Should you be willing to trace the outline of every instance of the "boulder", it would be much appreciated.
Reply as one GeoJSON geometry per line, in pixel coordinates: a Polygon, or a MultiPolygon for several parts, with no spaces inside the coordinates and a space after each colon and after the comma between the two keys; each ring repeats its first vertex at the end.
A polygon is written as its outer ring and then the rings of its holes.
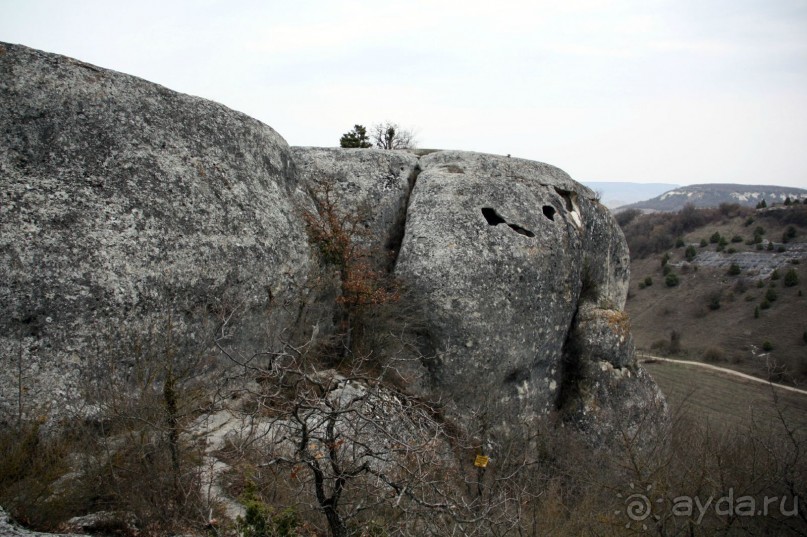
{"type": "Polygon", "coordinates": [[[133,333],[147,329],[165,330],[164,323],[185,324],[190,338],[203,339],[193,325],[214,325],[237,313],[239,330],[228,341],[245,352],[267,347],[266,311],[274,334],[294,328],[311,258],[303,224],[296,211],[297,177],[288,144],[273,129],[251,118],[210,101],[178,93],[134,77],[16,45],[0,44],[0,253],[0,355],[4,361],[0,374],[5,414],[16,414],[19,407],[59,408],[66,398],[81,399],[77,378],[90,364],[94,352],[89,344],[123,328],[133,333]],[[23,405],[13,396],[23,384],[27,402],[23,405]]]}
{"type": "MultiPolygon", "coordinates": [[[[594,193],[557,168],[537,162],[483,154],[449,151],[430,154],[420,159],[421,172],[412,193],[402,248],[395,271],[426,303],[428,338],[421,348],[423,364],[429,371],[425,394],[439,394],[451,414],[473,428],[500,438],[512,436],[532,420],[558,410],[577,422],[581,396],[586,380],[579,372],[603,361],[638,373],[626,322],[603,326],[579,315],[581,308],[592,307],[622,321],[627,289],[629,258],[623,235],[607,209],[596,201],[594,193]]],[[[615,380],[627,394],[637,375],[625,375],[615,380]]],[[[640,406],[649,400],[643,392],[632,401],[640,406]]],[[[659,390],[650,381],[654,399],[659,390]]],[[[597,399],[606,408],[610,401],[597,399]]]]}
{"type": "Polygon", "coordinates": [[[342,215],[355,215],[359,241],[375,256],[377,268],[387,268],[404,282],[419,310],[418,370],[406,372],[419,396],[443,402],[449,414],[477,430],[507,436],[537,417],[559,412],[599,438],[626,409],[661,404],[657,388],[636,363],[623,310],[629,277],[627,245],[615,221],[591,191],[554,166],[515,158],[456,151],[419,152],[291,147],[272,128],[213,102],[177,93],[140,79],[17,45],[0,44],[0,307],[5,314],[0,319],[0,421],[67,411],[84,403],[87,373],[101,364],[127,363],[144,334],[166,334],[172,357],[180,344],[220,357],[211,338],[239,357],[269,350],[334,324],[334,286],[326,284],[306,233],[305,215],[327,184],[342,215]],[[133,346],[121,345],[122,334],[132,334],[133,346]]]}

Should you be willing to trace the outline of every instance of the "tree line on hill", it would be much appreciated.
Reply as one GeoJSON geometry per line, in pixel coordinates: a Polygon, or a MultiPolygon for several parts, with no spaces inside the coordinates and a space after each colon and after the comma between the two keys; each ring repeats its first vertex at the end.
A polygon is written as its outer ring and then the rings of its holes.
{"type": "Polygon", "coordinates": [[[787,210],[771,210],[761,206],[759,210],[735,204],[723,203],[714,208],[697,208],[691,204],[676,213],[654,213],[644,214],[638,209],[625,210],[615,215],[628,243],[632,259],[639,259],[671,249],[680,241],[682,236],[706,225],[715,224],[737,217],[748,219],[764,219],[784,225],[807,227],[807,205],[795,203],[788,204],[787,210]]]}

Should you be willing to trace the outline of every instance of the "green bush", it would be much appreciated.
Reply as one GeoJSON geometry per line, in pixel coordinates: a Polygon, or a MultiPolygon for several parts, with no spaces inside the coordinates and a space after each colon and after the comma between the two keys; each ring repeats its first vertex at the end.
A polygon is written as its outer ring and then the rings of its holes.
{"type": "Polygon", "coordinates": [[[728,271],[728,275],[735,276],[735,275],[739,275],[741,272],[741,270],[738,264],[734,263],[732,263],[729,268],[728,271]]]}
{"type": "Polygon", "coordinates": [[[719,232],[715,232],[709,239],[709,242],[714,244],[718,243],[721,239],[721,234],[720,236],[719,232]]]}
{"type": "Polygon", "coordinates": [[[786,273],[784,279],[784,286],[791,287],[795,286],[799,283],[798,274],[794,268],[790,268],[786,273]]]}
{"type": "Polygon", "coordinates": [[[248,481],[243,501],[245,508],[244,517],[238,516],[237,523],[240,533],[244,537],[292,537],[298,535],[297,529],[300,525],[298,514],[293,507],[288,507],[275,515],[269,506],[258,498],[255,485],[248,481]]]}
{"type": "Polygon", "coordinates": [[[685,253],[685,259],[690,262],[696,257],[697,253],[697,252],[694,246],[691,245],[686,248],[685,253]]]}
{"type": "Polygon", "coordinates": [[[787,242],[787,240],[795,238],[797,234],[796,229],[794,226],[789,226],[783,234],[783,238],[786,239],[782,242],[787,242]]]}
{"type": "Polygon", "coordinates": [[[705,239],[701,239],[700,243],[700,247],[702,248],[707,246],[708,244],[707,240],[705,239]]]}
{"type": "Polygon", "coordinates": [[[678,237],[675,244],[676,248],[679,248],[684,246],[685,244],[683,238],[679,237],[678,237]]]}
{"type": "Polygon", "coordinates": [[[669,253],[666,253],[665,251],[665,253],[662,257],[660,262],[662,267],[665,267],[667,264],[670,258],[670,257],[669,253]]]}
{"type": "Polygon", "coordinates": [[[754,319],[759,318],[760,314],[760,310],[759,306],[756,306],[754,310],[754,319]]]}
{"type": "Polygon", "coordinates": [[[645,286],[651,286],[653,283],[652,277],[648,276],[644,279],[644,282],[645,286]]]}
{"type": "Polygon", "coordinates": [[[743,238],[739,235],[736,235],[732,237],[731,242],[734,243],[739,243],[743,242],[743,238]]]}
{"type": "Polygon", "coordinates": [[[672,270],[670,266],[665,264],[662,269],[662,274],[665,276],[667,276],[671,271],[672,270]]]}
{"type": "Polygon", "coordinates": [[[764,300],[760,303],[759,308],[762,310],[768,309],[770,308],[770,304],[767,300],[763,299],[764,300]]]}
{"type": "Polygon", "coordinates": [[[679,285],[679,277],[673,272],[671,272],[666,275],[665,279],[665,283],[667,287],[674,287],[678,285],[679,285]]]}
{"type": "Polygon", "coordinates": [[[771,342],[767,340],[765,340],[762,345],[762,349],[767,352],[772,351],[774,347],[773,346],[771,342]]]}
{"type": "Polygon", "coordinates": [[[778,296],[775,290],[770,288],[766,291],[765,298],[768,302],[773,302],[777,300],[778,296]]]}

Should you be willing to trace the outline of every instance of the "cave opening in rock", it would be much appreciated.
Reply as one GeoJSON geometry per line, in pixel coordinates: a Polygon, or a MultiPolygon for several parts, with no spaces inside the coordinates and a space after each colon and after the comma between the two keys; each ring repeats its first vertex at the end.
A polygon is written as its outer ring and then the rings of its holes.
{"type": "Polygon", "coordinates": [[[482,213],[486,220],[489,225],[494,226],[504,223],[506,223],[505,219],[500,216],[494,209],[486,207],[481,209],[482,213]]]}
{"type": "Polygon", "coordinates": [[[552,221],[554,221],[554,216],[556,212],[556,209],[552,206],[548,205],[544,205],[542,209],[545,217],[552,221]]]}
{"type": "Polygon", "coordinates": [[[517,233],[529,237],[535,237],[535,234],[531,231],[523,227],[516,224],[509,223],[492,208],[487,207],[483,207],[481,211],[488,224],[492,226],[496,226],[500,224],[505,224],[517,233]]]}

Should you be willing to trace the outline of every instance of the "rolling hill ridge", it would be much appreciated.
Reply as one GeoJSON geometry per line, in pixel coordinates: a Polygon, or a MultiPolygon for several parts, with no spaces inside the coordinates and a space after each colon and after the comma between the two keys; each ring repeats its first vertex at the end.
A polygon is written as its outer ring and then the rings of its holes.
{"type": "Polygon", "coordinates": [[[648,200],[621,206],[619,210],[637,209],[648,212],[672,212],[680,210],[686,205],[690,204],[696,207],[716,207],[723,203],[735,203],[742,206],[755,207],[764,200],[768,206],[775,203],[783,203],[789,198],[793,201],[807,199],[807,190],[798,188],[763,185],[722,184],[699,184],[675,188],[648,200]]]}

